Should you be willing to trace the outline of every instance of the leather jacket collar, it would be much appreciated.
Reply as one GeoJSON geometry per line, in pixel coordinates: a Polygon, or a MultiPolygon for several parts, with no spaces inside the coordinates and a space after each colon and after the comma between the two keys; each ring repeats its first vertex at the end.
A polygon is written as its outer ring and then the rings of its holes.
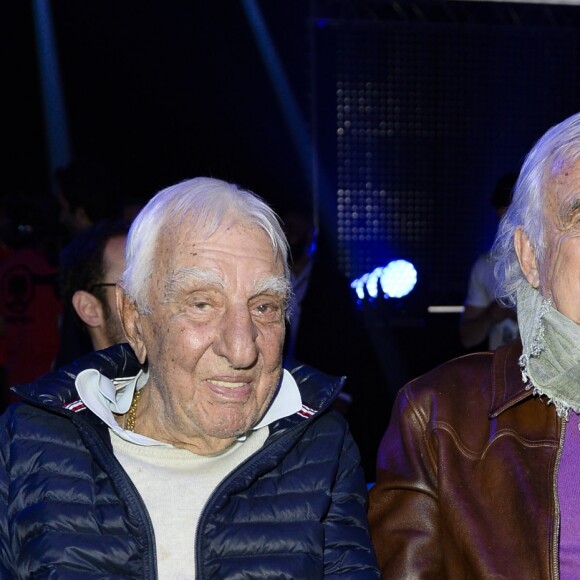
{"type": "Polygon", "coordinates": [[[522,379],[519,364],[519,358],[522,352],[522,346],[520,338],[500,347],[495,352],[493,367],[492,400],[489,415],[490,419],[499,416],[502,412],[523,400],[532,396],[532,390],[528,390],[522,379]]]}

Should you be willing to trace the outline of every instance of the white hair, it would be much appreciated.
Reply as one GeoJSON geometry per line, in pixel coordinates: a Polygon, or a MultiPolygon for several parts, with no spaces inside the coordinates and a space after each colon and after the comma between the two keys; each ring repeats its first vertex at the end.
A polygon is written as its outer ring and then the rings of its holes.
{"type": "Polygon", "coordinates": [[[515,306],[517,291],[520,286],[527,283],[518,261],[514,245],[514,234],[519,227],[523,230],[533,246],[538,264],[544,258],[546,247],[544,205],[550,181],[565,168],[575,164],[580,157],[580,113],[576,113],[548,130],[536,143],[526,157],[515,186],[513,199],[500,223],[491,254],[495,263],[494,271],[497,282],[496,297],[506,306],[515,306]]]}
{"type": "Polygon", "coordinates": [[[165,189],[156,194],[141,211],[135,219],[128,234],[126,252],[126,268],[119,282],[124,291],[141,312],[150,312],[148,297],[151,281],[154,276],[154,268],[157,251],[161,237],[167,232],[184,225],[200,234],[209,237],[217,230],[226,218],[234,216],[237,220],[256,225],[266,232],[271,242],[273,255],[282,260],[284,267],[284,274],[290,289],[290,275],[288,265],[288,244],[276,214],[259,196],[234,184],[212,178],[200,177],[181,182],[165,189]]]}

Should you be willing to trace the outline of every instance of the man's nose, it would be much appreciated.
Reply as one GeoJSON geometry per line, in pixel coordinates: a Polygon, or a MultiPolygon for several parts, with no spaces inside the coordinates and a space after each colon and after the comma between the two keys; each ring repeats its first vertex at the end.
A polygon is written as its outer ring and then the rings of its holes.
{"type": "Polygon", "coordinates": [[[219,332],[214,342],[213,350],[217,355],[225,357],[233,368],[247,368],[251,366],[255,363],[258,356],[258,350],[256,342],[258,334],[258,330],[247,307],[231,307],[226,310],[221,319],[219,332]]]}

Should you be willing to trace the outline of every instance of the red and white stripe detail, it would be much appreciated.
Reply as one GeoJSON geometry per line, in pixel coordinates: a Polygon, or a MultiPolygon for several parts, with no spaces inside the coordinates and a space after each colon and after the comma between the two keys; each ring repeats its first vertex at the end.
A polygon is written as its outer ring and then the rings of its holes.
{"type": "Polygon", "coordinates": [[[305,418],[309,418],[314,415],[317,411],[303,404],[301,409],[299,410],[297,414],[305,418]]]}
{"type": "Polygon", "coordinates": [[[86,409],[86,407],[84,403],[80,399],[75,401],[74,401],[64,406],[64,408],[70,410],[74,412],[78,412],[86,409]]]}

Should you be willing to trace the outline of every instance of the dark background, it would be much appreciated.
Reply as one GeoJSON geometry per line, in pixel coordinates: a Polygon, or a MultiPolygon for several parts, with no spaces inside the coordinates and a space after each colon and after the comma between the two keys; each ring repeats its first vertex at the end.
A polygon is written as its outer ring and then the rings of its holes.
{"type": "MultiPolygon", "coordinates": [[[[420,280],[409,298],[366,306],[367,322],[394,384],[462,352],[457,342],[457,315],[427,315],[428,304],[462,304],[471,262],[492,243],[496,223],[489,200],[495,181],[503,172],[518,169],[526,152],[546,129],[578,110],[580,101],[578,7],[434,0],[421,2],[263,0],[256,2],[272,44],[265,55],[260,50],[242,2],[235,0],[168,0],[149,2],[130,0],[51,0],[51,8],[73,156],[97,156],[114,168],[126,192],[146,199],[161,188],[188,177],[208,175],[234,181],[261,194],[279,210],[297,198],[314,204],[320,218],[323,246],[342,271],[352,279],[398,256],[416,263],[420,280]],[[277,56],[283,75],[273,78],[264,62],[277,56]]],[[[7,0],[0,8],[4,156],[3,193],[16,196],[51,192],[51,183],[32,4],[29,0],[7,0]]]]}
{"type": "MultiPolygon", "coordinates": [[[[74,155],[97,155],[111,163],[122,173],[126,186],[148,195],[178,180],[198,175],[211,175],[238,182],[264,195],[301,194],[310,188],[310,178],[302,173],[269,78],[241,3],[235,0],[174,0],[151,2],[105,0],[76,2],[68,0],[50,2],[74,155]]],[[[47,189],[49,176],[32,6],[29,0],[13,0],[2,4],[3,61],[6,122],[10,161],[6,166],[5,187],[26,192],[47,189]]],[[[308,110],[308,78],[306,1],[266,2],[260,5],[294,91],[304,112],[308,110]]]]}

